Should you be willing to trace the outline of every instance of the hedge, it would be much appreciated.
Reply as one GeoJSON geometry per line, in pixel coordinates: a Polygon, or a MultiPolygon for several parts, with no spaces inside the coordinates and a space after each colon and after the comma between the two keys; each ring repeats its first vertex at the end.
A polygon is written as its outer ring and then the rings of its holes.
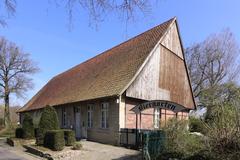
{"type": "Polygon", "coordinates": [[[39,137],[39,128],[35,128],[34,130],[34,134],[35,138],[39,137]]]}
{"type": "Polygon", "coordinates": [[[16,128],[15,133],[15,137],[18,138],[23,138],[24,132],[25,131],[21,128],[16,128]]]}
{"type": "Polygon", "coordinates": [[[44,142],[44,147],[46,147],[55,151],[60,151],[64,149],[65,144],[64,135],[64,131],[62,130],[50,130],[45,133],[44,142]]]}
{"type": "Polygon", "coordinates": [[[37,131],[36,141],[37,145],[43,145],[44,141],[44,139],[46,131],[51,130],[57,130],[59,129],[59,125],[58,118],[56,111],[53,107],[48,106],[43,109],[43,110],[39,124],[37,131]]]}
{"type": "Polygon", "coordinates": [[[33,138],[34,136],[34,129],[33,120],[30,114],[28,113],[24,113],[24,117],[22,126],[23,132],[23,138],[29,139],[27,138],[33,138]]]}
{"type": "Polygon", "coordinates": [[[76,141],[75,134],[76,133],[72,130],[63,130],[64,132],[65,145],[68,146],[73,146],[76,141]]]}

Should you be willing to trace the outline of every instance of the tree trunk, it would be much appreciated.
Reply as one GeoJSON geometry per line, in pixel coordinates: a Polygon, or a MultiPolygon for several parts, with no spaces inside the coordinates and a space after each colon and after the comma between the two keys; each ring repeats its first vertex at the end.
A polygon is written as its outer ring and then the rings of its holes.
{"type": "Polygon", "coordinates": [[[4,123],[6,129],[7,127],[7,129],[12,127],[10,116],[9,101],[9,92],[7,91],[8,89],[8,87],[4,88],[6,89],[4,97],[5,108],[4,113],[4,123]]]}

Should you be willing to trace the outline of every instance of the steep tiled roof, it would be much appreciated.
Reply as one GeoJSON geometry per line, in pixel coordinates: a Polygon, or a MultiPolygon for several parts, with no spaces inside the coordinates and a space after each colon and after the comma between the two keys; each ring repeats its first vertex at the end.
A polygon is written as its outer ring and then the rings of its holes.
{"type": "Polygon", "coordinates": [[[52,105],[52,106],[69,103],[88,100],[93,99],[112,96],[119,95],[122,91],[132,79],[149,54],[174,20],[175,19],[171,19],[147,31],[100,54],[76,66],[69,70],[58,75],[52,79],[18,112],[20,112],[32,110],[39,109],[48,105],[52,105]]]}

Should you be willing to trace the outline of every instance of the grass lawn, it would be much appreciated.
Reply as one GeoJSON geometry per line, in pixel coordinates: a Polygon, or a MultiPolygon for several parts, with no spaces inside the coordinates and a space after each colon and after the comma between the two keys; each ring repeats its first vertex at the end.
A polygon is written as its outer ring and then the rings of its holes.
{"type": "Polygon", "coordinates": [[[15,137],[15,130],[17,127],[17,125],[13,125],[13,127],[8,129],[4,129],[6,128],[0,130],[0,137],[15,137]]]}

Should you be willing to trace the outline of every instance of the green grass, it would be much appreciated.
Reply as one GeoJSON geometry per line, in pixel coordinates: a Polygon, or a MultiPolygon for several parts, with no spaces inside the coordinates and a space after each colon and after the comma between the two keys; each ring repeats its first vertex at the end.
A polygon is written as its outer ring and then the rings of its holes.
{"type": "Polygon", "coordinates": [[[0,137],[15,137],[15,130],[17,127],[17,125],[13,125],[13,127],[8,129],[5,129],[5,128],[1,130],[0,131],[0,137]]]}

